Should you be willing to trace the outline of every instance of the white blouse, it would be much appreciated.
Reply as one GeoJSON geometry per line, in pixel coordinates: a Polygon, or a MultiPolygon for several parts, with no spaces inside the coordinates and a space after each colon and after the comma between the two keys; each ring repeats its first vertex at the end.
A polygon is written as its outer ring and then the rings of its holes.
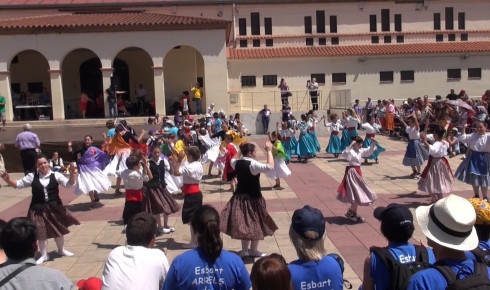
{"type": "Polygon", "coordinates": [[[337,132],[344,128],[339,120],[335,123],[331,122],[326,124],[326,127],[329,127],[332,132],[337,132]]]}
{"type": "Polygon", "coordinates": [[[346,128],[357,127],[357,124],[361,122],[357,119],[351,116],[347,116],[348,120],[346,122],[345,126],[346,128]]]}
{"type": "Polygon", "coordinates": [[[376,146],[371,146],[368,148],[362,148],[357,151],[355,149],[351,147],[351,151],[347,151],[347,147],[342,153],[342,157],[349,161],[349,166],[361,166],[362,160],[364,158],[366,158],[372,155],[376,148],[376,146]]]}
{"type": "MultiPolygon", "coordinates": [[[[250,165],[250,171],[252,175],[256,175],[260,173],[264,173],[272,171],[273,169],[270,164],[266,163],[262,163],[252,158],[246,157],[241,157],[241,160],[246,160],[251,162],[250,165]]],[[[230,163],[231,167],[235,170],[236,162],[239,160],[235,159],[232,159],[230,163]]]]}
{"type": "Polygon", "coordinates": [[[480,135],[476,133],[471,133],[473,134],[464,134],[462,135],[457,139],[461,142],[467,144],[468,148],[473,151],[480,152],[490,152],[490,138],[488,133],[483,134],[485,135],[480,135]]]}
{"type": "Polygon", "coordinates": [[[363,125],[362,123],[362,128],[365,130],[366,134],[375,134],[376,132],[376,127],[375,129],[376,124],[371,125],[370,123],[364,123],[363,125]]]}
{"type": "Polygon", "coordinates": [[[436,158],[440,158],[445,156],[447,155],[447,151],[449,148],[449,143],[445,141],[436,141],[434,144],[430,145],[429,146],[429,155],[436,158]]]}
{"type": "Polygon", "coordinates": [[[282,128],[280,130],[280,135],[284,138],[291,138],[294,134],[294,130],[290,128],[286,129],[282,128]]]}
{"type": "MultiPolygon", "coordinates": [[[[60,173],[58,172],[52,172],[51,170],[45,175],[39,173],[39,180],[42,186],[44,187],[48,186],[49,182],[50,182],[51,174],[54,173],[54,176],[59,185],[60,185],[67,188],[73,186],[69,183],[69,179],[60,173]]],[[[34,173],[30,173],[24,177],[23,178],[16,181],[16,185],[18,189],[23,188],[30,187],[34,179],[34,173]]]]}
{"type": "Polygon", "coordinates": [[[420,139],[420,134],[419,130],[415,127],[411,127],[407,126],[405,130],[406,132],[409,136],[409,140],[416,140],[420,139]]]}
{"type": "Polygon", "coordinates": [[[201,162],[197,161],[193,161],[195,162],[188,163],[184,165],[184,164],[181,165],[179,169],[179,173],[183,176],[183,183],[186,184],[199,184],[202,179],[203,175],[203,168],[201,162]]]}

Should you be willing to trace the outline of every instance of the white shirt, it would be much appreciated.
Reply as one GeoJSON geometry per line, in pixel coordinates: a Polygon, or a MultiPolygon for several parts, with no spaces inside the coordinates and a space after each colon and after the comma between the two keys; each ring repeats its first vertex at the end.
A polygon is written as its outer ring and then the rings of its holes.
{"type": "Polygon", "coordinates": [[[142,89],[138,89],[137,92],[138,97],[142,97],[147,96],[147,92],[143,87],[142,89]]]}
{"type": "Polygon", "coordinates": [[[294,134],[294,130],[290,128],[284,129],[285,128],[281,128],[280,131],[280,135],[284,138],[291,138],[294,134]]]}
{"type": "Polygon", "coordinates": [[[342,157],[349,161],[349,166],[361,166],[362,160],[364,158],[366,158],[372,155],[376,148],[376,146],[372,146],[368,148],[364,148],[358,149],[360,150],[356,152],[352,146],[350,151],[347,151],[347,147],[342,153],[342,157]]]}
{"type": "Polygon", "coordinates": [[[416,140],[420,139],[420,133],[417,127],[411,127],[407,126],[405,130],[409,137],[409,140],[416,140]]]}
{"type": "MultiPolygon", "coordinates": [[[[262,163],[252,158],[248,157],[241,157],[240,160],[246,160],[251,162],[250,165],[250,171],[252,175],[257,175],[260,173],[264,173],[272,171],[273,169],[270,164],[266,163],[262,163]]],[[[232,159],[230,163],[231,167],[235,170],[236,162],[239,160],[235,159],[232,159]]]]}
{"type": "Polygon", "coordinates": [[[326,127],[329,127],[332,132],[337,132],[344,128],[341,123],[338,119],[336,123],[331,122],[326,124],[326,127]]]}
{"type": "Polygon", "coordinates": [[[445,156],[447,155],[447,151],[449,148],[449,143],[445,141],[436,141],[434,144],[430,145],[429,146],[429,155],[436,158],[440,158],[445,156]]]}
{"type": "Polygon", "coordinates": [[[376,126],[377,124],[370,125],[372,124],[369,123],[364,123],[363,125],[362,123],[362,128],[365,130],[366,134],[375,134],[377,130],[376,126]]]}
{"type": "MultiPolygon", "coordinates": [[[[32,183],[34,179],[34,173],[30,173],[21,179],[17,180],[17,188],[25,188],[31,186],[32,183]]],[[[73,186],[69,183],[69,179],[60,173],[58,172],[54,172],[55,178],[59,185],[60,185],[67,188],[73,186]]],[[[50,176],[52,172],[51,170],[45,175],[39,173],[39,180],[42,186],[44,187],[48,186],[50,180],[50,176]]]]}
{"type": "Polygon", "coordinates": [[[186,164],[186,165],[180,167],[179,170],[180,175],[182,175],[184,184],[199,184],[203,176],[203,169],[202,164],[198,161],[194,161],[194,162],[186,164]]]}
{"type": "Polygon", "coordinates": [[[129,169],[125,169],[125,170],[121,172],[121,171],[116,172],[117,176],[121,177],[124,182],[125,188],[125,189],[138,190],[142,188],[143,187],[143,183],[144,181],[148,181],[149,179],[148,175],[144,174],[141,173],[135,170],[129,169]]]}
{"type": "Polygon", "coordinates": [[[357,119],[351,116],[347,116],[348,120],[346,122],[345,127],[348,128],[357,127],[357,124],[361,122],[357,119]]]}
{"type": "Polygon", "coordinates": [[[310,92],[315,91],[317,91],[319,86],[317,82],[310,82],[307,86],[307,87],[310,92]]]}
{"type": "Polygon", "coordinates": [[[169,264],[166,256],[160,249],[152,249],[141,246],[127,246],[120,246],[111,251],[105,263],[102,279],[103,283],[102,289],[130,289],[134,290],[139,289],[152,289],[156,290],[161,288],[159,284],[165,279],[169,269],[169,264]]]}
{"type": "Polygon", "coordinates": [[[473,151],[480,152],[490,152],[490,138],[488,133],[483,134],[485,135],[480,135],[476,133],[471,133],[473,134],[464,134],[459,137],[458,140],[463,143],[467,144],[469,149],[473,151]]]}
{"type": "Polygon", "coordinates": [[[167,159],[163,158],[162,160],[163,160],[166,172],[169,172],[170,170],[170,164],[167,159]]]}

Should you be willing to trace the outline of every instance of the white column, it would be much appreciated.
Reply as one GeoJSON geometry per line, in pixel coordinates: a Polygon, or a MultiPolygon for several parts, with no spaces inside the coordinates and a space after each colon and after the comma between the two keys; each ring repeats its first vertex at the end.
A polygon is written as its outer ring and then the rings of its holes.
{"type": "Polygon", "coordinates": [[[63,95],[62,80],[62,70],[48,70],[50,77],[51,90],[52,100],[52,104],[53,120],[65,120],[64,103],[63,95]]]}
{"type": "Polygon", "coordinates": [[[229,97],[227,84],[228,82],[228,75],[226,58],[226,54],[223,53],[218,57],[203,55],[204,65],[204,82],[203,86],[204,92],[204,99],[202,105],[203,113],[206,113],[207,109],[207,105],[213,102],[215,105],[215,111],[223,110],[228,113],[229,111],[229,97]]]}
{"type": "Polygon", "coordinates": [[[166,115],[165,94],[164,89],[165,91],[164,84],[164,66],[153,66],[152,68],[153,70],[154,78],[155,100],[155,111],[161,115],[164,116],[166,115]]]}
{"type": "MultiPolygon", "coordinates": [[[[103,89],[104,91],[109,88],[111,84],[111,77],[114,70],[113,68],[101,68],[103,84],[103,89]]],[[[106,118],[110,116],[109,111],[109,106],[107,98],[108,97],[106,93],[104,92],[104,114],[106,118]]]]}
{"type": "Polygon", "coordinates": [[[13,108],[11,92],[10,83],[10,72],[8,71],[0,71],[0,95],[4,96],[6,102],[5,106],[6,110],[6,120],[8,121],[12,121],[13,119],[13,108]]]}

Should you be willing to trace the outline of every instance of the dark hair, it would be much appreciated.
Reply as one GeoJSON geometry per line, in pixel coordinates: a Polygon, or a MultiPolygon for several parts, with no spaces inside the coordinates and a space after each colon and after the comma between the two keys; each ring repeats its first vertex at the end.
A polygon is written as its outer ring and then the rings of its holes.
{"type": "Polygon", "coordinates": [[[474,225],[479,241],[488,241],[490,238],[490,226],[488,225],[476,225],[476,224],[474,225]]]}
{"type": "Polygon", "coordinates": [[[338,115],[334,113],[332,113],[332,115],[331,113],[329,117],[332,122],[333,120],[333,119],[338,117],[338,115]]]}
{"type": "Polygon", "coordinates": [[[242,143],[240,146],[240,150],[243,156],[247,156],[248,154],[253,152],[254,150],[255,152],[255,145],[251,143],[242,143]]]}
{"type": "Polygon", "coordinates": [[[141,212],[134,215],[130,218],[126,227],[127,244],[131,246],[141,246],[148,247],[156,233],[157,227],[155,218],[152,215],[145,212],[141,212]]]}
{"type": "Polygon", "coordinates": [[[137,149],[132,151],[131,150],[130,156],[134,156],[139,158],[141,159],[144,153],[141,150],[137,149]]]}
{"type": "Polygon", "coordinates": [[[443,138],[446,132],[446,129],[444,127],[440,126],[438,126],[434,131],[434,133],[432,133],[438,135],[441,139],[443,138]]]}
{"type": "Polygon", "coordinates": [[[202,136],[208,135],[207,134],[207,130],[203,127],[202,126],[199,130],[199,134],[202,136]]]}
{"type": "Polygon", "coordinates": [[[252,284],[252,289],[255,290],[267,289],[270,290],[292,290],[293,288],[290,270],[288,268],[284,258],[278,254],[273,254],[261,258],[255,262],[252,268],[250,277],[252,284]]]}
{"type": "Polygon", "coordinates": [[[413,223],[406,224],[405,226],[400,226],[394,227],[390,226],[386,223],[381,222],[381,232],[386,239],[390,242],[401,243],[406,243],[412,236],[414,231],[414,227],[413,223]]]}
{"type": "Polygon", "coordinates": [[[280,134],[278,132],[274,131],[271,133],[272,138],[273,137],[278,139],[276,140],[282,140],[282,138],[280,134]]]}
{"type": "Polygon", "coordinates": [[[219,214],[216,209],[211,206],[207,205],[203,205],[196,209],[193,214],[191,220],[191,225],[193,229],[198,235],[198,244],[199,246],[206,256],[208,258],[214,263],[221,253],[223,246],[223,242],[220,236],[220,219],[219,214]]]}
{"type": "Polygon", "coordinates": [[[359,136],[353,136],[351,137],[353,142],[354,141],[357,143],[363,143],[363,139],[359,136]]]}
{"type": "Polygon", "coordinates": [[[224,139],[225,140],[233,141],[231,140],[233,140],[233,136],[229,134],[225,134],[224,139]]]}
{"type": "Polygon", "coordinates": [[[93,139],[94,138],[90,135],[85,135],[83,139],[85,140],[88,136],[92,141],[93,139]]]}
{"type": "Polygon", "coordinates": [[[12,218],[6,225],[2,232],[1,239],[1,243],[8,259],[17,260],[23,260],[27,258],[34,258],[37,248],[36,242],[37,240],[37,227],[35,223],[26,218],[12,218]]]}
{"type": "Polygon", "coordinates": [[[187,148],[187,155],[191,157],[192,157],[193,161],[198,161],[200,157],[200,153],[201,155],[199,148],[195,146],[191,146],[187,148]]]}
{"type": "Polygon", "coordinates": [[[141,159],[142,158],[132,155],[130,155],[126,160],[126,165],[128,169],[132,169],[137,165],[138,165],[141,159]]]}
{"type": "Polygon", "coordinates": [[[37,163],[39,159],[43,159],[43,158],[47,160],[49,160],[44,154],[40,154],[42,155],[38,155],[35,159],[35,163],[37,168],[37,163]]]}
{"type": "Polygon", "coordinates": [[[307,117],[305,114],[301,114],[301,119],[302,121],[306,121],[307,117]]]}
{"type": "Polygon", "coordinates": [[[3,249],[2,242],[1,240],[5,226],[6,226],[7,222],[1,219],[0,220],[0,249],[3,249]]]}

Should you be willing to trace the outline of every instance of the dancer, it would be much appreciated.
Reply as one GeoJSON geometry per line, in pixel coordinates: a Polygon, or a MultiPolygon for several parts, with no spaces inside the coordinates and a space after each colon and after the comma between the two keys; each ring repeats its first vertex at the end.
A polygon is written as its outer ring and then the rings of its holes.
{"type": "Polygon", "coordinates": [[[269,178],[274,179],[276,183],[272,188],[279,190],[282,190],[283,188],[280,183],[280,178],[284,178],[291,175],[291,172],[285,162],[286,154],[282,145],[281,141],[279,140],[280,136],[276,131],[268,134],[270,142],[273,144],[272,150],[272,154],[274,159],[274,169],[266,174],[269,178]]]}
{"type": "Polygon", "coordinates": [[[359,216],[357,213],[358,204],[363,206],[372,204],[377,198],[376,194],[368,187],[362,176],[361,166],[362,158],[366,158],[372,155],[376,148],[376,140],[371,138],[371,148],[362,148],[363,139],[358,136],[354,136],[351,144],[342,152],[342,156],[349,161],[349,165],[345,168],[345,174],[343,179],[337,190],[338,194],[337,199],[345,203],[350,203],[351,205],[345,216],[353,222],[364,222],[364,218],[359,216]]]}
{"type": "Polygon", "coordinates": [[[271,216],[267,213],[265,200],[261,194],[260,177],[260,173],[266,173],[274,170],[274,162],[272,154],[272,143],[266,142],[265,148],[267,155],[267,164],[260,163],[256,159],[256,146],[250,143],[245,143],[240,146],[240,150],[232,161],[231,166],[236,170],[238,182],[236,191],[231,198],[222,211],[220,219],[221,226],[220,228],[222,232],[228,235],[233,239],[241,239],[242,249],[239,254],[242,257],[250,256],[255,257],[262,257],[266,255],[258,250],[259,241],[264,239],[265,236],[270,236],[278,229],[271,216]]]}
{"type": "Polygon", "coordinates": [[[331,132],[329,140],[329,143],[326,149],[326,152],[334,155],[335,159],[336,158],[342,153],[341,146],[341,141],[338,135],[339,135],[339,131],[343,129],[343,127],[338,119],[338,118],[337,114],[331,114],[329,117],[331,122],[327,124],[326,122],[326,118],[324,118],[324,125],[325,127],[329,127],[331,132]]]}
{"type": "Polygon", "coordinates": [[[226,134],[224,140],[226,146],[221,148],[222,153],[225,157],[225,164],[223,178],[224,181],[228,181],[230,183],[231,189],[230,187],[231,192],[235,192],[236,186],[236,173],[234,169],[231,165],[232,158],[237,154],[237,150],[234,144],[233,142],[232,144],[233,139],[232,135],[226,134]]]}
{"type": "Polygon", "coordinates": [[[325,116],[321,116],[323,117],[321,119],[317,121],[316,118],[317,117],[314,111],[312,110],[311,110],[307,113],[309,125],[308,133],[313,143],[314,147],[313,148],[317,151],[314,151],[313,157],[316,158],[316,153],[320,152],[321,151],[321,147],[318,140],[316,130],[316,126],[320,121],[324,120],[325,116]]]}
{"type": "MultiPolygon", "coordinates": [[[[376,131],[380,130],[380,125],[379,125],[375,123],[375,118],[376,117],[373,116],[369,117],[369,121],[370,122],[362,124],[362,128],[365,130],[366,134],[365,138],[362,144],[362,148],[370,148],[371,146],[372,140],[375,136],[376,131]]],[[[386,149],[378,144],[378,142],[376,142],[376,149],[373,153],[373,154],[366,158],[365,159],[364,163],[368,165],[368,159],[374,159],[377,165],[379,162],[378,157],[380,153],[386,151],[386,149]]]]}
{"type": "Polygon", "coordinates": [[[71,139],[67,142],[68,152],[72,153],[72,161],[76,162],[78,171],[77,183],[75,187],[75,194],[79,195],[83,193],[90,196],[91,202],[90,209],[96,208],[99,204],[99,200],[98,193],[108,190],[112,184],[107,175],[103,173],[103,170],[109,162],[109,157],[106,153],[92,145],[93,141],[93,137],[87,134],[84,138],[84,145],[77,150],[73,151],[71,139]]]}
{"type": "Polygon", "coordinates": [[[489,172],[490,168],[489,164],[490,160],[490,135],[486,132],[487,128],[487,124],[483,122],[478,122],[476,128],[476,133],[466,134],[466,130],[467,126],[464,127],[463,132],[464,134],[459,137],[459,141],[466,144],[469,150],[466,157],[457,169],[455,175],[457,179],[473,186],[474,198],[486,199],[488,198],[487,193],[490,182],[490,176],[489,172]]]}
{"type": "Polygon", "coordinates": [[[357,127],[360,122],[360,118],[355,112],[352,108],[350,108],[342,113],[344,122],[344,128],[342,133],[341,146],[341,150],[344,151],[351,143],[352,137],[357,136],[358,136],[357,127]]]}
{"type": "Polygon", "coordinates": [[[216,138],[212,139],[209,133],[205,127],[201,127],[198,132],[199,133],[198,138],[205,149],[205,152],[202,152],[201,161],[203,164],[209,161],[208,172],[208,177],[213,177],[212,173],[212,169],[216,162],[219,156],[220,150],[220,145],[221,141],[220,138],[216,138]]]}
{"type": "Polygon", "coordinates": [[[417,119],[414,112],[408,119],[409,123],[408,124],[402,119],[404,118],[399,118],[400,122],[405,126],[405,130],[408,135],[409,140],[403,161],[403,166],[411,166],[413,173],[409,176],[416,179],[420,179],[421,166],[428,158],[428,154],[424,147],[423,143],[420,140],[420,127],[417,119]]]}
{"type": "Polygon", "coordinates": [[[143,187],[142,190],[144,197],[143,207],[144,211],[155,216],[157,223],[157,232],[160,233],[167,234],[176,230],[168,225],[168,215],[177,212],[180,207],[166,189],[165,174],[166,172],[164,160],[160,157],[161,153],[161,149],[157,146],[155,146],[152,151],[152,155],[148,162],[148,167],[152,177],[143,187]],[[162,214],[163,216],[163,227],[162,224],[162,214]]]}
{"type": "MultiPolygon", "coordinates": [[[[283,147],[286,154],[285,161],[287,165],[290,162],[292,153],[293,139],[295,140],[295,132],[296,132],[295,128],[291,126],[291,123],[287,122],[281,122],[282,127],[279,130],[279,122],[277,122],[276,125],[276,132],[278,132],[281,137],[280,141],[281,141],[283,147]]],[[[293,143],[297,145],[297,141],[293,143]]]]}
{"type": "Polygon", "coordinates": [[[302,162],[307,163],[308,157],[316,154],[317,150],[308,132],[310,128],[311,124],[307,121],[307,117],[304,113],[301,116],[302,121],[298,123],[298,129],[300,133],[296,151],[298,156],[298,159],[301,163],[301,159],[304,158],[302,162]]]}
{"type": "Polygon", "coordinates": [[[63,205],[59,195],[59,185],[67,188],[73,186],[76,181],[74,164],[69,165],[69,179],[64,176],[60,173],[51,171],[48,160],[45,156],[38,156],[35,161],[37,171],[29,174],[18,180],[11,180],[8,173],[5,171],[0,172],[0,175],[9,186],[17,189],[31,186],[32,192],[32,197],[27,216],[31,220],[37,225],[38,233],[37,237],[39,249],[41,256],[36,262],[39,264],[43,263],[49,259],[47,248],[47,239],[54,238],[58,250],[57,254],[61,256],[71,256],[75,255],[64,248],[64,236],[70,232],[68,227],[72,225],[80,225],[79,221],[70,214],[63,205]]]}
{"type": "MultiPolygon", "coordinates": [[[[452,178],[454,178],[449,164],[445,156],[449,147],[449,143],[443,139],[446,132],[445,128],[440,126],[432,133],[435,140],[434,144],[430,145],[427,141],[426,133],[421,135],[421,139],[425,147],[429,154],[429,158],[428,163],[425,168],[418,183],[418,189],[429,193],[431,197],[431,204],[443,198],[444,194],[448,194],[453,191],[452,178]]],[[[449,127],[449,122],[445,125],[449,127]]]]}

